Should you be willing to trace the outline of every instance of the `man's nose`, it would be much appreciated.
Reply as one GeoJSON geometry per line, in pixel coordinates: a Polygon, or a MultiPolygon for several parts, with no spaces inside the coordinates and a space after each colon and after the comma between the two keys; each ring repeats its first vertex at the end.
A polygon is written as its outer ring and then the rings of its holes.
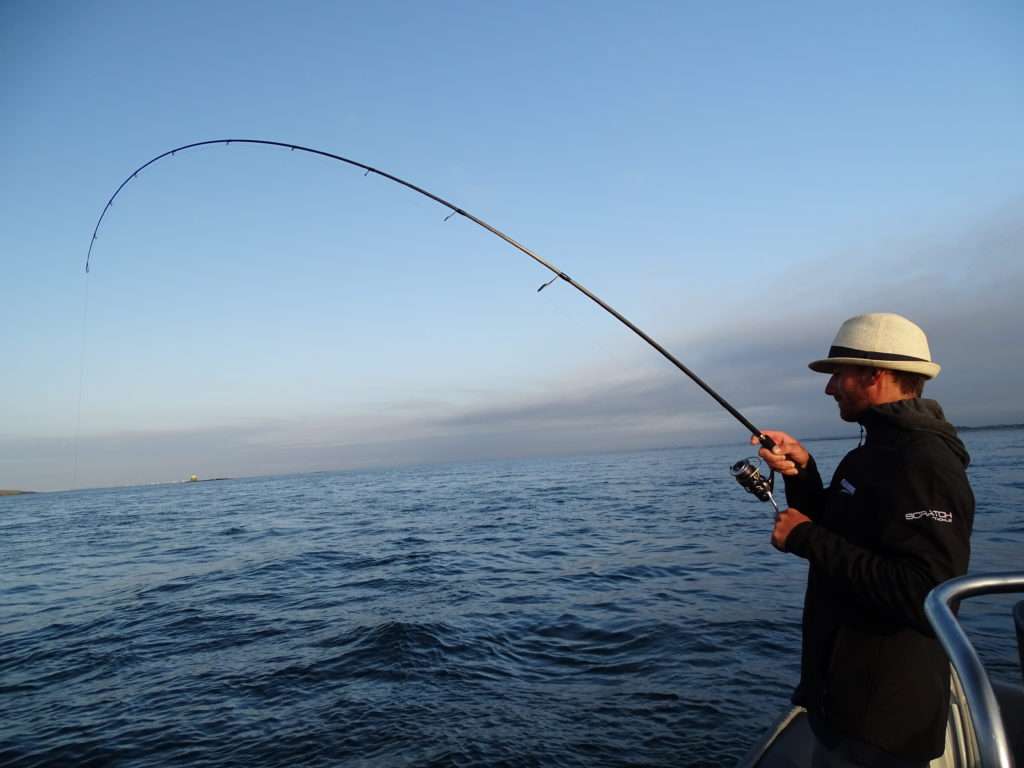
{"type": "Polygon", "coordinates": [[[829,379],[826,386],[825,391],[826,395],[834,396],[836,392],[835,382],[836,378],[836,374],[832,374],[829,379]]]}

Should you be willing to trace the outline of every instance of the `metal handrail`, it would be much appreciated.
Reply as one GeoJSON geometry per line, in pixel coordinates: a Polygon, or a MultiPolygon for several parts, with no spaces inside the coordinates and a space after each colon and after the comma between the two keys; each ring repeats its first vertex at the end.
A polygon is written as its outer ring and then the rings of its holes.
{"type": "Polygon", "coordinates": [[[925,599],[925,613],[931,625],[960,679],[974,726],[983,768],[1013,768],[1014,764],[1009,743],[995,693],[982,663],[953,612],[961,600],[979,595],[1017,592],[1024,591],[1024,574],[993,574],[957,577],[945,582],[932,590],[925,599]]]}

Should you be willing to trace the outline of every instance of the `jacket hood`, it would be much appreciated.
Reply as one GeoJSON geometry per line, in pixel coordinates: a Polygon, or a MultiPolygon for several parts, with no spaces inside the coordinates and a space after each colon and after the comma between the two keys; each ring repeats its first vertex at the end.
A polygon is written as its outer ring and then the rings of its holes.
{"type": "Polygon", "coordinates": [[[887,427],[902,431],[923,431],[932,433],[940,437],[966,468],[969,464],[970,458],[965,446],[957,435],[955,427],[947,421],[939,403],[935,400],[923,398],[914,398],[884,404],[870,408],[859,421],[871,432],[872,427],[887,427]]]}

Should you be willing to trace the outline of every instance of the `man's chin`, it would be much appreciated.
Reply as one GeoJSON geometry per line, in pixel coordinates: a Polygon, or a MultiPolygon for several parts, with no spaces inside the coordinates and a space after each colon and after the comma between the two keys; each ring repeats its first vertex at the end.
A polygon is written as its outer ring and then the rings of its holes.
{"type": "Polygon", "coordinates": [[[840,406],[839,411],[840,418],[844,421],[849,422],[856,422],[858,418],[859,414],[852,413],[847,409],[840,406]]]}

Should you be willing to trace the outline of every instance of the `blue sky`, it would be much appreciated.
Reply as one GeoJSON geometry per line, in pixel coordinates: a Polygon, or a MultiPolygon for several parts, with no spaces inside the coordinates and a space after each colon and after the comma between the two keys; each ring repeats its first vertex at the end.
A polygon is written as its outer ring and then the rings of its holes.
{"type": "Polygon", "coordinates": [[[82,272],[91,230],[108,196],[132,169],[173,146],[219,137],[272,139],[316,147],[379,167],[435,192],[495,225],[595,291],[682,358],[759,426],[823,435],[845,430],[805,362],[825,351],[841,319],[863,311],[900,311],[925,326],[944,373],[929,388],[959,425],[1022,421],[1021,289],[1024,228],[1024,12],[1018,3],[636,3],[44,3],[15,1],[0,5],[0,175],[2,396],[0,487],[44,489],[395,464],[746,440],[742,427],[614,320],[562,283],[536,294],[548,273],[495,237],[399,186],[322,159],[260,147],[209,147],[162,160],[127,186],[103,224],[88,277],[82,272]]]}

